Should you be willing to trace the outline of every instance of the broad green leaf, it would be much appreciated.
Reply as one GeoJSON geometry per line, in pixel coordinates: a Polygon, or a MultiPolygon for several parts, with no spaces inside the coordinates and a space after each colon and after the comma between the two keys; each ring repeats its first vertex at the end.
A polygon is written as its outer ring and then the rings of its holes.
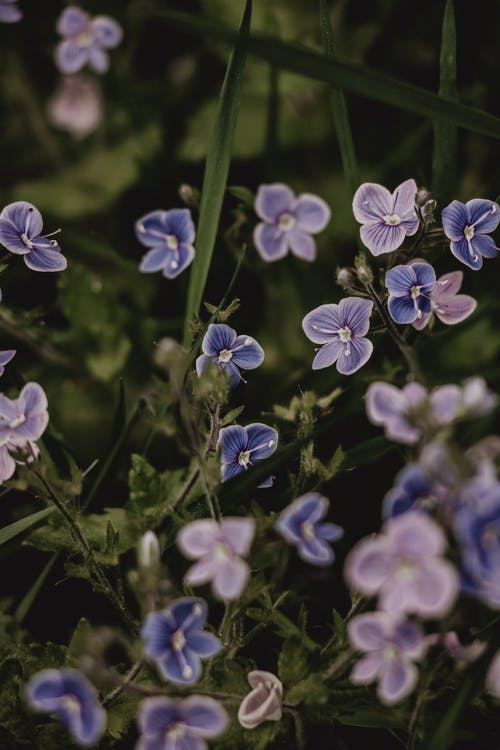
{"type": "MultiPolygon", "coordinates": [[[[434,126],[433,177],[433,193],[443,206],[451,200],[456,185],[457,175],[457,160],[458,138],[457,128],[452,121],[437,121],[434,126]]],[[[451,99],[457,100],[456,61],[457,52],[456,47],[456,33],[454,4],[453,0],[446,0],[442,30],[440,62],[440,76],[439,95],[451,99]]]]}
{"type": "Polygon", "coordinates": [[[236,36],[234,48],[229,61],[209,145],[205,168],[197,233],[196,254],[191,270],[185,319],[184,344],[189,346],[192,336],[190,326],[191,319],[199,311],[215,245],[220,214],[225,191],[238,112],[246,54],[245,38],[249,32],[252,4],[251,0],[246,0],[245,8],[240,28],[240,34],[236,36]]]}
{"type": "Polygon", "coordinates": [[[0,529],[0,546],[6,543],[28,529],[31,528],[49,515],[54,512],[55,508],[53,507],[49,507],[37,512],[15,522],[0,529]]]}

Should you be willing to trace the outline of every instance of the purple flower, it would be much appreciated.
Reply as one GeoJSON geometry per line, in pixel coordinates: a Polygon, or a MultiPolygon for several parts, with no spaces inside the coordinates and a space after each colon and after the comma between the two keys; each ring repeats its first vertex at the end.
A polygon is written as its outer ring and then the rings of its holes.
{"type": "Polygon", "coordinates": [[[238,598],[246,585],[250,571],[249,565],[241,558],[248,555],[255,532],[255,521],[251,518],[227,517],[218,522],[210,519],[197,520],[189,523],[180,530],[177,537],[177,544],[183,555],[189,559],[198,561],[186,573],[185,580],[188,584],[196,586],[212,581],[212,588],[217,597],[228,602],[238,598]]]}
{"type": "MultiPolygon", "coordinates": [[[[219,443],[221,450],[221,473],[222,483],[246,470],[257,461],[267,458],[276,451],[278,440],[278,434],[276,430],[261,423],[253,423],[244,427],[237,425],[233,425],[221,429],[219,435],[219,443]]],[[[267,487],[272,486],[273,480],[271,476],[258,487],[267,487]]]]}
{"type": "Polygon", "coordinates": [[[425,470],[418,464],[411,464],[407,466],[397,475],[395,485],[385,496],[383,504],[383,516],[386,518],[398,516],[410,510],[418,509],[423,510],[432,507],[435,500],[432,495],[433,489],[433,483],[425,470]]]}
{"type": "Polygon", "coordinates": [[[427,324],[434,313],[440,321],[448,325],[456,324],[467,318],[477,307],[477,301],[469,295],[457,294],[462,284],[463,274],[460,270],[445,274],[439,278],[433,288],[429,290],[428,295],[430,303],[430,312],[423,312],[413,323],[414,328],[421,331],[427,324]]]}
{"type": "Polygon", "coordinates": [[[357,662],[350,676],[350,680],[356,684],[368,684],[376,680],[378,681],[377,694],[381,702],[387,705],[393,705],[401,701],[413,691],[418,678],[418,672],[413,662],[421,659],[424,655],[428,644],[419,624],[402,620],[382,612],[372,612],[356,616],[348,625],[348,636],[354,648],[366,654],[357,662]]]}
{"type": "Polygon", "coordinates": [[[442,222],[445,235],[451,240],[450,245],[452,254],[460,261],[474,270],[480,269],[483,264],[483,257],[492,258],[496,256],[498,250],[493,239],[487,235],[496,229],[500,221],[500,208],[498,204],[492,201],[483,199],[473,199],[464,204],[454,199],[442,212],[442,222]]]}
{"type": "Polygon", "coordinates": [[[443,645],[445,649],[452,658],[462,666],[472,663],[478,659],[484,651],[486,647],[486,643],[477,639],[467,645],[463,645],[459,639],[456,631],[447,631],[442,637],[443,645]]]}
{"type": "Polygon", "coordinates": [[[486,678],[486,689],[492,696],[498,700],[500,700],[500,651],[498,651],[489,666],[486,678]]]}
{"type": "Polygon", "coordinates": [[[379,608],[394,614],[414,613],[424,618],[441,618],[449,612],[458,594],[459,582],[456,570],[443,556],[447,545],[445,536],[440,527],[426,515],[418,511],[410,511],[385,522],[381,535],[364,538],[353,548],[346,559],[345,576],[348,584],[367,597],[378,595],[379,608]]]}
{"type": "Polygon", "coordinates": [[[264,352],[261,346],[251,337],[244,335],[238,336],[233,328],[225,324],[210,324],[203,339],[202,346],[203,354],[196,359],[196,371],[200,376],[208,361],[212,361],[226,371],[230,378],[231,386],[236,386],[243,379],[238,368],[253,369],[257,367],[263,362],[264,352]]]}
{"type": "Polygon", "coordinates": [[[55,713],[59,719],[69,731],[76,742],[83,746],[90,746],[95,744],[100,738],[104,732],[106,720],[106,713],[98,701],[97,694],[93,686],[80,672],[70,669],[46,669],[36,674],[30,681],[26,688],[26,696],[29,703],[34,710],[42,712],[55,713]]]}
{"type": "Polygon", "coordinates": [[[213,657],[222,647],[221,643],[213,634],[203,631],[207,615],[207,608],[204,600],[197,598],[182,598],[174,601],[166,610],[149,613],[141,632],[141,636],[146,643],[145,653],[148,658],[155,660],[161,674],[165,679],[178,684],[193,684],[199,679],[201,672],[201,658],[213,657]]]}
{"type": "Polygon", "coordinates": [[[151,248],[143,257],[140,266],[140,271],[147,273],[162,271],[164,276],[169,279],[177,277],[193,260],[195,253],[193,244],[195,237],[195,229],[189,209],[172,209],[167,211],[157,210],[149,213],[140,218],[135,225],[136,238],[145,246],[151,248]]]}
{"type": "Polygon", "coordinates": [[[92,18],[78,6],[68,6],[59,17],[57,24],[57,33],[66,38],[57,45],[56,52],[56,63],[59,70],[64,74],[73,74],[79,71],[87,64],[92,71],[99,74],[106,73],[110,65],[106,50],[115,47],[121,42],[123,35],[122,27],[113,19],[107,16],[101,15],[92,18]]]}
{"type": "Polygon", "coordinates": [[[0,352],[0,377],[5,372],[5,367],[12,359],[16,355],[16,350],[5,350],[0,352]]]}
{"type": "Polygon", "coordinates": [[[366,409],[368,417],[372,423],[383,426],[387,437],[392,440],[407,444],[414,444],[424,436],[428,436],[436,432],[441,427],[450,425],[460,413],[462,402],[462,391],[457,385],[446,385],[435,389],[429,394],[423,386],[415,382],[410,383],[401,389],[383,382],[377,382],[370,385],[366,394],[366,409]]]}
{"type": "Polygon", "coordinates": [[[289,543],[296,545],[299,556],[305,561],[312,564],[321,566],[331,564],[334,559],[334,553],[328,542],[336,541],[343,536],[343,529],[332,523],[320,523],[328,511],[329,505],[328,499],[316,493],[308,493],[296,499],[281,513],[275,527],[289,543]]]}
{"type": "Polygon", "coordinates": [[[417,232],[419,221],[415,209],[415,199],[418,187],[413,179],[409,179],[398,186],[392,195],[385,187],[372,183],[363,183],[356,192],[353,199],[353,210],[356,220],[362,224],[360,235],[363,242],[373,255],[377,256],[384,253],[392,252],[401,246],[406,236],[412,236],[417,232]]]}
{"type": "Polygon", "coordinates": [[[253,690],[243,699],[238,711],[238,722],[246,729],[253,729],[265,721],[279,721],[282,716],[282,703],[283,687],[281,681],[273,674],[266,671],[254,670],[248,673],[248,680],[253,690]]]}
{"type": "Polygon", "coordinates": [[[16,4],[17,0],[0,0],[0,22],[9,23],[14,23],[20,21],[22,17],[22,13],[16,4]]]}
{"type": "Polygon", "coordinates": [[[307,261],[313,261],[316,257],[315,240],[309,235],[321,232],[330,221],[330,210],[327,204],[317,196],[305,193],[296,198],[292,190],[283,183],[275,183],[268,185],[262,185],[258,188],[255,204],[255,212],[264,221],[256,225],[254,232],[254,243],[263,260],[269,262],[281,259],[291,250],[294,255],[307,261]]]}
{"type": "Polygon", "coordinates": [[[82,75],[72,75],[62,77],[56,91],[48,103],[48,116],[50,121],[56,128],[67,131],[76,138],[84,138],[96,130],[103,118],[103,108],[101,92],[98,82],[93,77],[82,75]]]}
{"type": "Polygon", "coordinates": [[[373,306],[373,302],[355,297],[343,298],[338,304],[324,304],[309,312],[302,321],[302,327],[307,337],[314,343],[322,345],[315,356],[312,365],[314,370],[330,366],[335,363],[339,373],[346,375],[352,374],[367,362],[373,351],[373,345],[365,336],[369,329],[369,320],[373,306]]]}
{"type": "Polygon", "coordinates": [[[431,304],[429,293],[436,283],[435,272],[431,265],[424,263],[415,263],[404,265],[397,265],[385,274],[385,283],[389,292],[388,309],[391,316],[396,323],[411,323],[422,318],[423,314],[431,311],[431,304]]]}
{"type": "Polygon", "coordinates": [[[212,698],[198,695],[193,695],[184,699],[175,699],[159,697],[147,698],[141,705],[138,721],[141,737],[135,750],[207,750],[205,739],[216,737],[224,731],[229,721],[227,714],[220,704],[212,698]]]}
{"type": "Polygon", "coordinates": [[[48,238],[52,235],[42,236],[43,222],[40,212],[30,203],[23,201],[17,201],[6,206],[0,213],[0,243],[8,250],[13,253],[22,255],[25,263],[31,270],[44,272],[61,271],[67,267],[67,259],[61,254],[61,250],[56,240],[48,238]]]}
{"type": "Polygon", "coordinates": [[[11,477],[15,470],[15,462],[10,453],[21,450],[34,451],[33,441],[39,440],[48,423],[47,401],[46,396],[41,386],[32,382],[26,384],[21,391],[18,399],[12,400],[0,393],[0,483],[11,477]]]}

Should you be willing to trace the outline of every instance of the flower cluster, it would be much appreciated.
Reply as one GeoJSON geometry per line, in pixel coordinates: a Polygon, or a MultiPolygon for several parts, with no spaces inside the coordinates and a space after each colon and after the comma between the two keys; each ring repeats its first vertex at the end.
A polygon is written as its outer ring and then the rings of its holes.
{"type": "Polygon", "coordinates": [[[32,460],[39,454],[35,443],[42,435],[48,423],[47,398],[41,386],[36,383],[27,383],[21,391],[17,399],[11,399],[0,393],[0,483],[13,476],[16,466],[15,456],[22,453],[25,460],[32,460]]]}

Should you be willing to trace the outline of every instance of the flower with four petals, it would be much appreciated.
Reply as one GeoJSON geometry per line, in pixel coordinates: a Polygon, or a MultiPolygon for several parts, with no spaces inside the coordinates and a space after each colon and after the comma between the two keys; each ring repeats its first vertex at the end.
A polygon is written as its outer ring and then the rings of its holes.
{"type": "Polygon", "coordinates": [[[49,238],[51,235],[42,236],[43,222],[41,214],[36,207],[25,201],[17,201],[6,206],[0,213],[0,242],[9,252],[23,256],[25,264],[32,270],[42,272],[63,271],[67,266],[67,260],[62,254],[57,241],[49,238]]]}
{"type": "Polygon", "coordinates": [[[453,255],[460,261],[474,270],[480,269],[483,264],[483,258],[495,258],[499,250],[489,233],[496,229],[500,221],[500,207],[496,202],[484,199],[473,199],[464,204],[454,199],[442,212],[442,221],[444,233],[450,241],[450,248],[453,255]]]}
{"type": "Polygon", "coordinates": [[[108,49],[118,46],[122,40],[123,34],[121,26],[113,19],[104,15],[99,15],[92,18],[78,6],[70,5],[64,9],[57,22],[57,32],[65,38],[57,45],[55,58],[58,69],[64,74],[73,74],[78,72],[87,64],[92,71],[99,74],[106,73],[109,67],[108,49]]]}
{"type": "MultiPolygon", "coordinates": [[[[237,425],[221,428],[219,435],[219,444],[221,452],[221,479],[223,483],[251,467],[255,462],[269,457],[275,452],[278,442],[278,431],[262,423],[253,423],[244,427],[237,425]]],[[[262,488],[272,486],[274,480],[270,477],[258,486],[262,488]]]]}
{"type": "Polygon", "coordinates": [[[430,313],[431,309],[430,291],[435,287],[436,283],[435,271],[429,263],[417,263],[398,265],[386,272],[385,279],[385,284],[389,292],[388,309],[393,320],[398,323],[412,323],[422,319],[425,313],[430,313]]]}
{"type": "Polygon", "coordinates": [[[454,271],[440,277],[428,293],[430,304],[430,311],[422,313],[411,325],[418,330],[422,330],[427,325],[433,314],[442,322],[448,325],[458,324],[473,313],[477,306],[476,300],[471,296],[458,293],[462,283],[463,275],[462,271],[454,271]]]}
{"type": "Polygon", "coordinates": [[[244,335],[237,335],[235,330],[226,324],[210,324],[203,339],[202,346],[203,354],[196,359],[196,371],[199,376],[208,362],[212,361],[227,372],[230,378],[231,387],[235,387],[243,379],[239,371],[240,367],[246,370],[258,367],[264,360],[264,352],[262,348],[252,337],[244,335]]]}
{"type": "Polygon", "coordinates": [[[373,183],[363,183],[356,192],[353,199],[353,212],[357,221],[362,224],[360,231],[361,240],[371,253],[375,256],[391,252],[399,248],[406,237],[414,235],[418,231],[419,223],[415,208],[415,199],[417,192],[417,187],[414,179],[409,179],[398,186],[392,194],[383,186],[373,183]]]}
{"type": "Polygon", "coordinates": [[[176,278],[194,259],[195,251],[193,245],[195,237],[195,229],[189,209],[172,209],[167,211],[163,210],[152,211],[136,221],[135,226],[136,238],[145,246],[151,248],[143,257],[140,266],[140,271],[146,273],[161,271],[166,278],[171,279],[176,278]]]}
{"type": "Polygon", "coordinates": [[[276,528],[289,543],[296,545],[299,556],[306,562],[316,565],[322,566],[331,564],[335,558],[332,548],[327,542],[338,541],[343,535],[343,529],[335,524],[331,523],[320,523],[328,511],[329,503],[328,499],[316,493],[308,493],[294,500],[280,515],[276,524],[276,528]]]}

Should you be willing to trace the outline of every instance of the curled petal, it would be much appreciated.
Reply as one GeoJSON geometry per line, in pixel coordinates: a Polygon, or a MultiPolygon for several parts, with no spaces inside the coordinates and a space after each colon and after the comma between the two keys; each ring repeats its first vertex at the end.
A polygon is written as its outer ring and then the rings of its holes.
{"type": "Polygon", "coordinates": [[[248,674],[249,681],[253,689],[243,700],[238,711],[238,719],[241,725],[247,729],[252,729],[267,720],[280,720],[282,713],[282,695],[283,689],[282,684],[274,674],[259,670],[254,670],[248,674]]]}
{"type": "Polygon", "coordinates": [[[0,219],[5,219],[11,222],[21,233],[25,232],[30,239],[41,234],[43,227],[43,222],[42,217],[38,209],[30,203],[25,201],[16,201],[4,207],[0,214],[0,219]]]}
{"type": "Polygon", "coordinates": [[[476,234],[472,239],[470,243],[472,248],[475,253],[487,258],[495,258],[499,251],[493,239],[487,235],[476,234]]]}
{"type": "Polygon", "coordinates": [[[286,185],[282,183],[274,183],[272,184],[259,186],[256,197],[255,204],[255,211],[260,218],[267,222],[275,222],[283,212],[293,212],[295,205],[295,196],[291,189],[286,185]]]}
{"type": "Polygon", "coordinates": [[[311,538],[302,538],[297,545],[297,549],[299,557],[309,564],[320,566],[325,566],[329,565],[334,561],[335,557],[334,551],[332,549],[326,542],[316,536],[311,538]]]}

